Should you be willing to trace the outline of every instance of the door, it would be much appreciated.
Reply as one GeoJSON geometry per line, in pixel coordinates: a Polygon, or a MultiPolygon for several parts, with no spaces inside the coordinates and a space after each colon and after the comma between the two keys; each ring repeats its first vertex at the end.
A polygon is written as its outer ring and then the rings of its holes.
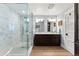
{"type": "Polygon", "coordinates": [[[68,11],[67,10],[67,14],[65,16],[65,39],[66,45],[65,45],[68,51],[70,51],[74,56],[74,13],[73,8],[71,9],[68,11]]]}

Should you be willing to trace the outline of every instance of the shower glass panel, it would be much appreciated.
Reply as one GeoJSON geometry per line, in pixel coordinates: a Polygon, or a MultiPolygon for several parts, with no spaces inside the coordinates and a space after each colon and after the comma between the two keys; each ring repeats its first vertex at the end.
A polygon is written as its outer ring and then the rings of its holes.
{"type": "Polygon", "coordinates": [[[32,46],[32,42],[33,32],[33,27],[32,22],[33,24],[32,19],[32,17],[24,17],[23,28],[23,38],[22,43],[23,43],[22,47],[27,49],[27,55],[30,55],[30,50],[32,46]]]}
{"type": "Polygon", "coordinates": [[[29,37],[28,33],[28,29],[29,25],[28,27],[29,22],[27,17],[23,17],[23,22],[22,35],[22,41],[21,39],[22,44],[22,48],[26,48],[27,52],[27,56],[28,54],[28,39],[29,41],[28,35],[29,37]]]}
{"type": "Polygon", "coordinates": [[[31,13],[30,15],[27,20],[28,20],[28,34],[27,45],[28,51],[28,55],[31,55],[31,50],[33,46],[33,15],[31,13]]]}

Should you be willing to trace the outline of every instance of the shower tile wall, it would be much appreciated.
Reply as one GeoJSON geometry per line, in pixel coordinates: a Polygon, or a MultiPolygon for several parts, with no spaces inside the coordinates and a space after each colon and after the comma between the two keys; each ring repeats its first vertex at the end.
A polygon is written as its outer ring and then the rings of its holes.
{"type": "Polygon", "coordinates": [[[4,5],[6,4],[0,4],[0,55],[6,55],[8,51],[15,47],[19,47],[21,45],[20,38],[20,29],[19,31],[20,27],[19,24],[18,26],[19,22],[19,15],[14,12],[11,10],[6,6],[4,5]],[[6,10],[6,11],[5,12],[5,10],[6,10]]]}

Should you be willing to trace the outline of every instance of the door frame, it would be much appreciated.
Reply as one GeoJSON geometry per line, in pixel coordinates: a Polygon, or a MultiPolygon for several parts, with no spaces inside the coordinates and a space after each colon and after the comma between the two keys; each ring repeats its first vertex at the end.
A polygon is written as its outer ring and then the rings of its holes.
{"type": "Polygon", "coordinates": [[[78,40],[78,3],[74,3],[74,24],[75,22],[74,27],[74,44],[75,42],[74,49],[75,51],[74,52],[75,54],[74,55],[76,56],[76,47],[77,49],[76,44],[78,40]]]}

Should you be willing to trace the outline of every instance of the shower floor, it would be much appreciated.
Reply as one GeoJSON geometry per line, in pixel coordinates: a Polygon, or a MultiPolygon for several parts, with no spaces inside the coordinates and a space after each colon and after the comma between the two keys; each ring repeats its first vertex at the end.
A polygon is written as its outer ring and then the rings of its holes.
{"type": "Polygon", "coordinates": [[[27,56],[27,48],[23,48],[19,47],[21,48],[15,48],[6,56],[27,56]]]}

